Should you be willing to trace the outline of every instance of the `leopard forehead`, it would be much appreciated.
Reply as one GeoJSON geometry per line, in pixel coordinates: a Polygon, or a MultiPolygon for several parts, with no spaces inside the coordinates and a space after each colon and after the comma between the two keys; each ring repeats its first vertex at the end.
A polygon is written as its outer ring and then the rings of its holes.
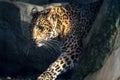
{"type": "Polygon", "coordinates": [[[38,13],[34,18],[34,15],[32,21],[33,25],[32,34],[32,38],[34,39],[36,43],[41,43],[39,42],[44,41],[48,39],[49,37],[49,39],[57,37],[58,35],[63,36],[64,36],[70,31],[71,23],[69,12],[68,10],[63,7],[56,7],[48,9],[47,9],[40,12],[38,12],[38,13]]]}

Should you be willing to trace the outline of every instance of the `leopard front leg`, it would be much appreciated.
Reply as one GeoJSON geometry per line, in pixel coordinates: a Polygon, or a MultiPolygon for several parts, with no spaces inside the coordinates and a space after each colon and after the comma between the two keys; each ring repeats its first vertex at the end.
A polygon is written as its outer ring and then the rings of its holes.
{"type": "Polygon", "coordinates": [[[51,76],[50,72],[45,71],[45,72],[40,75],[37,80],[55,80],[55,78],[51,76]]]}
{"type": "Polygon", "coordinates": [[[49,67],[49,68],[38,77],[38,80],[55,80],[60,73],[61,75],[61,73],[66,71],[68,69],[74,66],[74,63],[79,60],[79,56],[78,58],[79,53],[75,53],[71,55],[72,54],[68,54],[65,52],[63,53],[62,54],[54,63],[52,63],[49,67]]]}

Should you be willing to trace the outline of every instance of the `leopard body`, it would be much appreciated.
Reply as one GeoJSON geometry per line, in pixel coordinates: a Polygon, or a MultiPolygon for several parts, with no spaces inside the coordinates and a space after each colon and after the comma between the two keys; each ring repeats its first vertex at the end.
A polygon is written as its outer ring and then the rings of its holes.
{"type": "Polygon", "coordinates": [[[65,6],[60,6],[51,8],[41,11],[37,11],[33,16],[33,18],[31,22],[32,30],[32,38],[37,45],[40,46],[45,46],[48,40],[55,39],[59,41],[62,47],[61,50],[61,54],[57,59],[57,60],[52,63],[45,72],[42,73],[38,78],[38,80],[55,80],[59,74],[66,71],[74,66],[74,64],[78,62],[80,57],[82,54],[83,46],[82,42],[83,38],[87,35],[90,30],[93,23],[99,10],[102,3],[102,1],[100,0],[98,1],[93,3],[87,4],[71,3],[65,6]],[[57,39],[58,38],[60,39],[57,39]]]}

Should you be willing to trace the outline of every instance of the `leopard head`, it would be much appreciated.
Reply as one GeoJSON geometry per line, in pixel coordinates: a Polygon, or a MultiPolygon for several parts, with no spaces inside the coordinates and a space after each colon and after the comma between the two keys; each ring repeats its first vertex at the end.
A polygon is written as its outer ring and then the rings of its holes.
{"type": "Polygon", "coordinates": [[[31,24],[32,26],[32,38],[34,41],[38,46],[42,46],[45,45],[46,42],[50,41],[50,40],[55,38],[59,36],[63,37],[64,36],[69,32],[70,28],[70,18],[68,14],[67,16],[67,10],[65,8],[61,7],[54,7],[56,8],[52,8],[41,11],[36,12],[33,16],[31,24]]]}

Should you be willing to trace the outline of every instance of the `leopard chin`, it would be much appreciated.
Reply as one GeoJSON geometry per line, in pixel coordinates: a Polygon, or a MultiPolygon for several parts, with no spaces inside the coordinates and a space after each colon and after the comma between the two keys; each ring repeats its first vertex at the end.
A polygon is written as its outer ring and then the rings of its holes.
{"type": "Polygon", "coordinates": [[[44,40],[40,42],[35,43],[37,44],[37,48],[38,47],[48,46],[49,44],[49,39],[45,40],[44,40]]]}
{"type": "Polygon", "coordinates": [[[40,43],[36,45],[39,47],[41,47],[45,45],[44,43],[40,43]]]}

